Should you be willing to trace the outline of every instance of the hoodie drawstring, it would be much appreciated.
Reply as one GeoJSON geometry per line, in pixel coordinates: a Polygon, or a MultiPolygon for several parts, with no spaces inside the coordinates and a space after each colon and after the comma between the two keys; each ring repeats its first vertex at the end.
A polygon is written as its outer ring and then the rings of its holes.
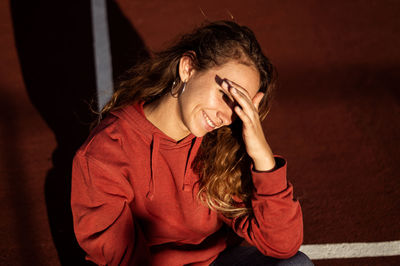
{"type": "Polygon", "coordinates": [[[186,163],[185,170],[184,178],[183,187],[182,189],[185,191],[191,191],[192,188],[191,183],[191,177],[190,173],[193,171],[190,171],[192,163],[196,154],[195,152],[191,152],[193,151],[197,151],[201,143],[201,139],[203,138],[194,138],[193,140],[194,142],[189,150],[189,157],[186,163]]]}
{"type": "MultiPolygon", "coordinates": [[[[151,174],[148,186],[148,191],[146,196],[149,200],[153,199],[156,188],[156,181],[155,179],[157,175],[156,171],[157,167],[157,163],[159,158],[160,138],[157,134],[152,134],[152,140],[150,146],[150,170],[151,174]]],[[[184,191],[191,191],[192,187],[192,180],[191,176],[193,176],[191,169],[191,165],[197,153],[192,151],[197,151],[202,142],[202,138],[195,138],[192,140],[192,144],[189,150],[188,158],[186,162],[185,169],[183,184],[182,189],[184,191]]]]}
{"type": "Polygon", "coordinates": [[[159,153],[160,139],[156,134],[152,135],[151,149],[150,151],[151,155],[150,162],[150,166],[151,176],[149,182],[149,187],[146,196],[148,199],[152,200],[154,196],[155,186],[155,177],[156,173],[155,172],[156,168],[155,166],[155,162],[157,162],[159,153]]]}

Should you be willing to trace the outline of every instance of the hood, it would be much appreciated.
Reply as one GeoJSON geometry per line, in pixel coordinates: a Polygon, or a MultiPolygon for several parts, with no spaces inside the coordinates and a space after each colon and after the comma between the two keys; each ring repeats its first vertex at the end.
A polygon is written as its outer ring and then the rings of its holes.
{"type": "Polygon", "coordinates": [[[143,109],[144,102],[133,104],[111,112],[111,114],[124,120],[127,121],[132,130],[136,131],[141,138],[150,148],[150,164],[149,166],[151,174],[147,196],[147,198],[151,200],[156,191],[157,183],[156,177],[161,175],[157,175],[157,164],[159,161],[160,150],[180,149],[185,150],[189,149],[188,156],[186,160],[184,177],[183,179],[182,190],[189,192],[193,186],[195,181],[190,173],[190,167],[194,159],[201,144],[202,138],[197,138],[192,134],[179,141],[177,141],[168,136],[149,121],[145,116],[143,109]]]}

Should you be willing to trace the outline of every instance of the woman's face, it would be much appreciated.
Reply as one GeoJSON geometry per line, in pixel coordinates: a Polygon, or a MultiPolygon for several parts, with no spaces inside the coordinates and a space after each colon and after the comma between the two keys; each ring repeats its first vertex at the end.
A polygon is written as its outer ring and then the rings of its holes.
{"type": "Polygon", "coordinates": [[[188,78],[182,80],[187,80],[186,88],[180,96],[178,100],[181,118],[184,128],[197,137],[203,136],[207,133],[223,126],[231,124],[234,116],[232,97],[227,89],[220,86],[216,81],[216,76],[225,79],[232,81],[247,90],[252,100],[259,89],[260,79],[259,74],[255,67],[246,65],[235,61],[231,61],[221,66],[215,67],[205,71],[200,72],[196,71],[192,71],[188,78]]]}

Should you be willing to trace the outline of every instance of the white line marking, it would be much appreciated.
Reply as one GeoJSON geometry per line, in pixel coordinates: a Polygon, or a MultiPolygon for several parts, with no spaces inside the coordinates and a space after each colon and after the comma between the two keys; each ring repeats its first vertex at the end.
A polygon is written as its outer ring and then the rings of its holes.
{"type": "Polygon", "coordinates": [[[94,46],[95,66],[96,74],[97,96],[98,102],[98,106],[99,112],[111,97],[113,93],[112,66],[112,62],[110,49],[109,32],[107,18],[107,11],[106,0],[91,0],[92,16],[92,26],[94,46]]]}
{"type": "Polygon", "coordinates": [[[400,255],[400,240],[398,241],[377,242],[363,243],[346,243],[324,244],[320,244],[302,245],[299,250],[304,253],[311,259],[324,259],[347,258],[374,257],[391,256],[396,256],[400,255]]]}

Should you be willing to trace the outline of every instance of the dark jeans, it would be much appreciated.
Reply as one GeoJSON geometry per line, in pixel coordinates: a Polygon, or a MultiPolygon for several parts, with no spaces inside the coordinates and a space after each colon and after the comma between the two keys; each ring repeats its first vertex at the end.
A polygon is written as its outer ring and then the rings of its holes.
{"type": "Polygon", "coordinates": [[[214,262],[209,265],[212,266],[234,266],[232,265],[241,266],[256,266],[260,265],[275,266],[296,266],[294,265],[310,266],[314,265],[311,261],[305,254],[300,251],[292,257],[288,259],[280,259],[264,256],[256,247],[244,246],[236,246],[227,249],[220,254],[214,262]]]}

